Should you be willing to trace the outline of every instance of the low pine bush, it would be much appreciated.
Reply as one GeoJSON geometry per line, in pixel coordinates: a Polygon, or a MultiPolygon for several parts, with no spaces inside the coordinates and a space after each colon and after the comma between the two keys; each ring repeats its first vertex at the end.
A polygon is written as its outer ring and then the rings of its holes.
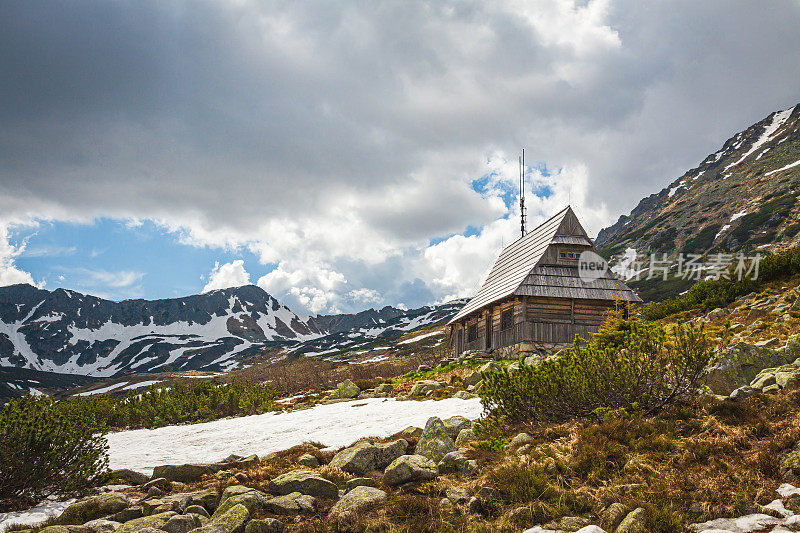
{"type": "Polygon", "coordinates": [[[675,327],[669,334],[661,326],[632,322],[623,326],[613,324],[614,334],[609,336],[602,330],[599,336],[584,346],[577,342],[559,358],[546,360],[535,366],[522,364],[517,371],[484,372],[481,395],[484,406],[490,414],[514,421],[563,421],[575,417],[585,417],[611,409],[623,409],[633,412],[656,413],[671,404],[683,401],[696,394],[702,373],[711,356],[711,349],[703,329],[691,327],[675,327]]]}
{"type": "Polygon", "coordinates": [[[38,502],[41,498],[54,494],[74,494],[99,483],[107,472],[107,443],[102,434],[97,432],[92,418],[80,411],[66,412],[49,398],[29,396],[9,403],[0,410],[0,501],[7,505],[38,502]]]}

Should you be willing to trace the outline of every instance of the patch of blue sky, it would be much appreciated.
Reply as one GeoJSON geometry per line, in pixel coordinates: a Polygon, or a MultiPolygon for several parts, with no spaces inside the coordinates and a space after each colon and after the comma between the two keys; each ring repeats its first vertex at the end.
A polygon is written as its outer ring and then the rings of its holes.
{"type": "Polygon", "coordinates": [[[254,254],[245,248],[230,250],[191,246],[180,243],[178,235],[148,221],[135,225],[120,220],[99,219],[90,224],[77,224],[61,222],[43,222],[36,228],[25,227],[15,228],[11,237],[12,244],[18,245],[26,241],[25,250],[15,259],[18,267],[30,273],[37,282],[44,282],[49,290],[61,287],[113,299],[140,298],[150,299],[182,296],[199,293],[205,284],[205,279],[216,261],[223,263],[241,258],[253,284],[261,276],[273,269],[275,265],[262,265],[254,254]]]}

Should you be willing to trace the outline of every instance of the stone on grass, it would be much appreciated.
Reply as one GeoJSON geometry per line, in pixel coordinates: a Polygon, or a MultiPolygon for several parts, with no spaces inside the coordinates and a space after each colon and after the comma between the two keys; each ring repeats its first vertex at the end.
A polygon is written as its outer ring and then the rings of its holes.
{"type": "Polygon", "coordinates": [[[409,426],[400,432],[399,435],[404,438],[413,438],[418,439],[423,434],[423,429],[415,426],[409,426]]]}
{"type": "Polygon", "coordinates": [[[355,398],[359,395],[361,391],[359,387],[353,383],[350,379],[348,379],[338,384],[336,390],[330,395],[331,399],[350,399],[355,398]]]}
{"type": "Polygon", "coordinates": [[[241,504],[237,504],[222,514],[215,513],[208,525],[203,527],[212,528],[222,528],[228,533],[243,533],[245,525],[249,519],[250,515],[248,508],[241,504]]]}
{"type": "Polygon", "coordinates": [[[264,519],[256,519],[249,521],[245,527],[244,533],[283,533],[285,530],[285,525],[276,519],[272,518],[268,518],[264,519]]]}
{"type": "MultiPolygon", "coordinates": [[[[40,533],[90,533],[90,530],[84,526],[80,525],[55,525],[51,526],[47,526],[40,530],[40,533]]],[[[32,531],[30,530],[24,530],[27,531],[32,531]]]]}
{"type": "Polygon", "coordinates": [[[347,481],[346,483],[345,492],[349,492],[355,488],[361,486],[367,486],[373,487],[377,484],[372,478],[364,477],[359,478],[355,478],[347,481]]]}
{"type": "Polygon", "coordinates": [[[298,459],[298,464],[305,466],[309,468],[317,468],[320,464],[319,460],[313,455],[307,453],[303,455],[298,459]]]}
{"type": "Polygon", "coordinates": [[[169,533],[187,533],[190,531],[203,525],[204,520],[199,515],[193,514],[186,514],[184,515],[177,515],[170,518],[165,524],[160,527],[160,529],[169,533]]]}
{"type": "Polygon", "coordinates": [[[777,350],[757,346],[743,342],[739,342],[719,350],[714,356],[705,378],[706,383],[715,394],[727,395],[742,386],[750,384],[763,369],[777,367],[792,360],[796,357],[794,350],[785,349],[777,350]]]}
{"type": "Polygon", "coordinates": [[[281,495],[285,495],[297,492],[317,498],[335,499],[338,498],[338,489],[335,484],[313,471],[299,469],[288,472],[276,477],[270,483],[270,491],[281,495]]]}
{"type": "Polygon", "coordinates": [[[126,495],[121,493],[112,492],[89,497],[74,503],[67,507],[59,517],[58,522],[63,525],[82,524],[88,521],[117,513],[127,508],[131,503],[126,495]]]}
{"type": "Polygon", "coordinates": [[[491,361],[485,364],[480,368],[480,372],[484,373],[488,372],[492,372],[496,373],[501,371],[501,368],[499,364],[495,362],[491,361]]]}
{"type": "Polygon", "coordinates": [[[433,380],[422,380],[416,382],[412,388],[409,394],[411,398],[415,398],[424,397],[443,388],[443,385],[437,381],[433,380]]]}
{"type": "Polygon", "coordinates": [[[456,450],[445,455],[442,460],[438,463],[438,468],[439,474],[460,473],[468,473],[474,471],[477,465],[476,465],[475,461],[470,461],[462,451],[456,450]]]}
{"type": "Polygon", "coordinates": [[[455,440],[460,432],[462,430],[471,428],[472,422],[468,419],[462,416],[457,415],[444,420],[443,421],[445,427],[451,439],[455,440]]]}
{"type": "Polygon", "coordinates": [[[331,461],[330,466],[339,468],[351,474],[362,476],[371,471],[382,470],[398,457],[406,453],[409,443],[403,439],[399,439],[389,443],[374,444],[364,441],[358,443],[337,453],[331,461]]]}
{"type": "Polygon", "coordinates": [[[108,479],[111,482],[121,482],[125,484],[134,485],[132,486],[140,485],[147,483],[150,478],[144,474],[128,469],[116,469],[109,472],[108,479]]]}
{"type": "Polygon", "coordinates": [[[426,481],[434,479],[438,476],[438,470],[436,464],[428,458],[421,455],[405,455],[398,458],[387,467],[384,473],[384,482],[390,486],[396,486],[411,482],[426,481]]]}
{"type": "Polygon", "coordinates": [[[518,434],[511,439],[509,447],[513,450],[519,448],[525,445],[532,445],[536,442],[534,438],[529,434],[524,432],[518,434]]]}
{"type": "Polygon", "coordinates": [[[223,468],[219,465],[207,464],[185,464],[181,465],[168,465],[156,466],[153,471],[153,478],[165,478],[171,481],[177,481],[187,483],[191,483],[199,481],[206,475],[212,475],[223,468]]]}
{"type": "Polygon", "coordinates": [[[343,518],[348,515],[359,511],[369,506],[385,500],[387,496],[385,492],[377,488],[365,486],[358,486],[344,495],[331,509],[329,516],[335,519],[343,518]]]}
{"type": "Polygon", "coordinates": [[[85,523],[83,526],[89,529],[93,533],[113,533],[122,526],[122,523],[100,518],[102,519],[96,519],[85,523]]]}
{"type": "Polygon", "coordinates": [[[227,512],[232,508],[238,505],[242,505],[248,509],[251,513],[263,507],[268,498],[262,493],[252,488],[250,491],[243,493],[233,495],[221,501],[218,507],[212,516],[212,519],[227,512]]]}
{"type": "Polygon", "coordinates": [[[311,514],[315,512],[316,501],[314,497],[297,492],[293,492],[289,494],[276,497],[268,500],[264,507],[266,511],[275,514],[311,514]]]}
{"type": "Polygon", "coordinates": [[[134,505],[123,510],[108,517],[110,520],[122,523],[128,522],[128,521],[143,517],[145,515],[143,506],[139,505],[134,505]]]}
{"type": "Polygon", "coordinates": [[[206,518],[210,518],[210,514],[208,512],[203,506],[199,505],[190,505],[183,511],[187,514],[194,514],[202,516],[206,518]]]}
{"type": "Polygon", "coordinates": [[[171,518],[177,514],[175,512],[169,511],[131,520],[124,523],[117,531],[117,533],[132,533],[148,527],[152,528],[159,529],[171,518]]]}
{"type": "Polygon", "coordinates": [[[567,516],[550,522],[542,526],[546,529],[559,530],[567,532],[575,532],[589,525],[589,519],[575,516],[567,516]]]}
{"type": "Polygon", "coordinates": [[[415,453],[426,457],[435,462],[441,461],[444,456],[456,449],[455,444],[449,435],[446,427],[441,419],[437,417],[431,417],[428,421],[421,437],[415,449],[415,453]]]}
{"type": "Polygon", "coordinates": [[[473,429],[462,429],[459,433],[455,441],[455,445],[457,448],[461,448],[465,446],[470,442],[478,440],[478,439],[473,429]]]}
{"type": "Polygon", "coordinates": [[[470,392],[465,391],[461,390],[463,391],[458,391],[454,396],[455,398],[463,400],[468,400],[472,399],[477,398],[477,395],[470,392]]]}
{"type": "Polygon", "coordinates": [[[647,533],[646,524],[646,510],[640,507],[627,514],[627,515],[616,529],[616,533],[647,533]]]}
{"type": "Polygon", "coordinates": [[[627,509],[622,503],[614,502],[602,512],[600,516],[601,520],[601,525],[607,529],[612,530],[620,524],[627,514],[627,509]]]}

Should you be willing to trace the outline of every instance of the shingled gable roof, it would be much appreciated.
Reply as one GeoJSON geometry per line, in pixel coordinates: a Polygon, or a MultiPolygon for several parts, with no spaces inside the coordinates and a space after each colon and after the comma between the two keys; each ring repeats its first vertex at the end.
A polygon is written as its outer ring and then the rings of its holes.
{"type": "MultiPolygon", "coordinates": [[[[536,273],[535,269],[550,244],[574,244],[594,246],[571,208],[567,207],[507,247],[502,251],[489,275],[474,298],[469,301],[449,323],[453,323],[495,301],[517,294],[527,294],[530,290],[529,275],[536,273]]],[[[621,291],[623,300],[641,301],[637,295],[608,272],[603,278],[591,283],[575,297],[590,298],[613,299],[612,291],[621,291]],[[610,281],[612,286],[606,287],[610,281]]],[[[555,274],[563,281],[567,281],[563,272],[546,273],[555,274]]],[[[577,268],[575,273],[568,277],[577,278],[577,268]]],[[[559,296],[572,296],[569,294],[559,294],[559,296]]],[[[563,285],[560,281],[555,285],[563,285]]]]}

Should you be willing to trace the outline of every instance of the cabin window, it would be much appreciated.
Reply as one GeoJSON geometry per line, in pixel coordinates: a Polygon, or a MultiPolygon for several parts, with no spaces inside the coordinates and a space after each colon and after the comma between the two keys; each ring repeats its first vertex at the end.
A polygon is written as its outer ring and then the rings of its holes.
{"type": "Polygon", "coordinates": [[[477,324],[473,324],[468,326],[467,333],[467,341],[470,342],[477,340],[478,336],[478,329],[477,324]]]}
{"type": "Polygon", "coordinates": [[[559,252],[559,258],[564,259],[579,259],[580,256],[581,255],[575,252],[565,252],[561,251],[563,252],[559,252]]]}
{"type": "Polygon", "coordinates": [[[514,323],[514,319],[513,308],[511,308],[506,310],[501,313],[501,330],[504,331],[512,328],[514,323]]]}

